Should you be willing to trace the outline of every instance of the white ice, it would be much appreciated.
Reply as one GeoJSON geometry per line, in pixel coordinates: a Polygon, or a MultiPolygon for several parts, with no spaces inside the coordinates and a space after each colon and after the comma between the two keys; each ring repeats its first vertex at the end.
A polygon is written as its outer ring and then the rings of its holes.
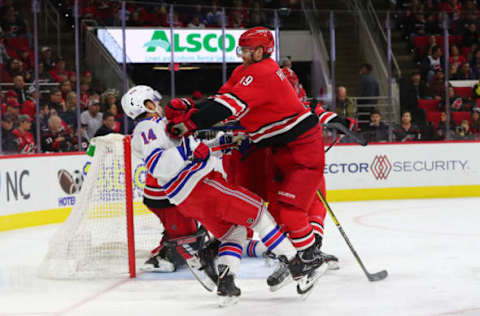
{"type": "Polygon", "coordinates": [[[339,257],[341,270],[329,271],[321,278],[312,294],[305,302],[297,297],[294,284],[275,293],[268,292],[265,280],[271,268],[266,266],[262,259],[247,259],[243,261],[240,284],[243,296],[237,305],[224,309],[218,309],[216,296],[203,290],[186,270],[170,274],[144,274],[135,279],[118,279],[82,281],[58,281],[39,279],[35,271],[46,251],[48,241],[58,226],[54,225],[0,233],[0,315],[157,315],[161,316],[206,315],[252,316],[261,315],[284,315],[293,316],[316,315],[480,315],[480,198],[465,198],[336,203],[332,203],[332,207],[370,273],[386,269],[390,272],[387,279],[377,282],[368,282],[330,218],[326,220],[326,239],[324,250],[339,257]]]}

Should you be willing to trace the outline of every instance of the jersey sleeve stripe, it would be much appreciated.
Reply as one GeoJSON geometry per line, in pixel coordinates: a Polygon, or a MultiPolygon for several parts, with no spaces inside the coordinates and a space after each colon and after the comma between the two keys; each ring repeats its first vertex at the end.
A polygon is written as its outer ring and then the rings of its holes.
{"type": "Polygon", "coordinates": [[[333,112],[324,112],[319,115],[319,119],[321,124],[325,124],[327,123],[336,117],[337,117],[337,114],[333,112]]]}
{"type": "Polygon", "coordinates": [[[147,165],[149,173],[153,173],[154,170],[158,162],[161,155],[161,153],[162,152],[158,153],[154,156],[152,158],[147,165]]]}
{"type": "Polygon", "coordinates": [[[159,152],[163,151],[161,150],[163,149],[157,148],[151,152],[145,159],[145,162],[148,163],[148,162],[153,156],[159,152]]]}

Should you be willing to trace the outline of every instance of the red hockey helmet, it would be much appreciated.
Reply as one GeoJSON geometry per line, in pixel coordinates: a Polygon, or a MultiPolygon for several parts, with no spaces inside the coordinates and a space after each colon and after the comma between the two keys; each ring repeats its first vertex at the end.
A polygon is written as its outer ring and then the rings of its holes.
{"type": "Polygon", "coordinates": [[[182,115],[186,113],[193,107],[194,103],[192,99],[188,98],[176,98],[167,103],[165,107],[165,115],[167,119],[167,120],[171,120],[176,117],[182,115]]]}
{"type": "Polygon", "coordinates": [[[265,53],[270,55],[273,51],[274,47],[274,39],[271,31],[264,27],[255,27],[246,31],[240,36],[239,41],[239,47],[245,47],[252,48],[263,47],[265,53]]]}

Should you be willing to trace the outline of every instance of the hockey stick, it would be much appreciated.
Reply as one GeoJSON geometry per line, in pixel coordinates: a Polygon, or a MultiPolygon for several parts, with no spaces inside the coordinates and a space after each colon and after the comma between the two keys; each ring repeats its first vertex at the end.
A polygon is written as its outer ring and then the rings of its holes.
{"type": "Polygon", "coordinates": [[[323,204],[326,208],[332,219],[339,230],[342,236],[346,242],[358,263],[367,277],[369,281],[379,281],[384,279],[388,276],[388,272],[385,270],[375,273],[369,273],[365,267],[358,254],[354,248],[346,234],[332,210],[324,197],[320,191],[321,190],[317,190],[317,194],[319,198],[323,204]]]}

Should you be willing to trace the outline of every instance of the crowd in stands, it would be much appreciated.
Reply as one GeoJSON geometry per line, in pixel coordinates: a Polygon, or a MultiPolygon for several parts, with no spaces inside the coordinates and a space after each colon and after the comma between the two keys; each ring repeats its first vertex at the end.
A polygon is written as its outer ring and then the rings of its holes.
{"type": "Polygon", "coordinates": [[[51,47],[43,46],[39,48],[38,79],[41,94],[37,95],[34,80],[34,69],[30,30],[14,0],[1,1],[0,14],[3,18],[0,24],[0,82],[2,83],[1,100],[2,152],[6,154],[20,153],[19,154],[36,152],[40,145],[42,152],[61,152],[85,150],[90,139],[95,136],[104,135],[110,132],[122,132],[131,130],[133,123],[128,120],[126,127],[124,116],[118,103],[119,94],[116,90],[104,88],[101,84],[95,81],[90,71],[84,71],[80,77],[80,116],[77,115],[77,95],[75,91],[77,75],[61,56],[55,56],[51,47]],[[40,144],[37,144],[37,124],[39,124],[40,144]],[[38,115],[36,104],[37,96],[39,100],[38,115]],[[80,123],[80,137],[78,133],[78,123],[80,123]]]}
{"type": "Polygon", "coordinates": [[[480,131],[478,117],[480,110],[480,93],[479,84],[471,85],[455,85],[456,80],[474,80],[480,82],[480,34],[478,30],[480,13],[480,1],[472,0],[397,0],[397,16],[398,28],[403,31],[406,40],[410,46],[413,57],[417,63],[418,69],[400,82],[400,102],[402,112],[410,112],[414,123],[420,132],[420,139],[424,140],[461,139],[474,139],[480,137],[480,131]],[[444,20],[448,28],[449,36],[448,45],[449,49],[448,68],[445,62],[444,39],[444,20]],[[448,72],[448,96],[445,87],[446,73],[448,72]],[[446,128],[446,121],[450,121],[450,128],[446,128]],[[448,120],[446,112],[451,113],[448,120]]]}
{"type": "MultiPolygon", "coordinates": [[[[230,28],[242,28],[261,25],[273,27],[273,9],[283,8],[288,9],[301,9],[301,0],[263,0],[259,1],[249,0],[210,0],[208,1],[197,1],[189,5],[178,4],[174,1],[158,1],[155,5],[140,2],[137,4],[132,1],[127,2],[127,26],[147,26],[166,27],[170,26],[169,10],[170,4],[175,5],[173,20],[173,27],[204,28],[222,26],[222,8],[226,8],[226,26],[230,28]]],[[[85,0],[80,2],[79,10],[81,17],[94,20],[100,25],[121,25],[120,8],[120,2],[104,0],[85,0]]],[[[70,0],[56,0],[71,12],[74,1],[70,0]]]]}

